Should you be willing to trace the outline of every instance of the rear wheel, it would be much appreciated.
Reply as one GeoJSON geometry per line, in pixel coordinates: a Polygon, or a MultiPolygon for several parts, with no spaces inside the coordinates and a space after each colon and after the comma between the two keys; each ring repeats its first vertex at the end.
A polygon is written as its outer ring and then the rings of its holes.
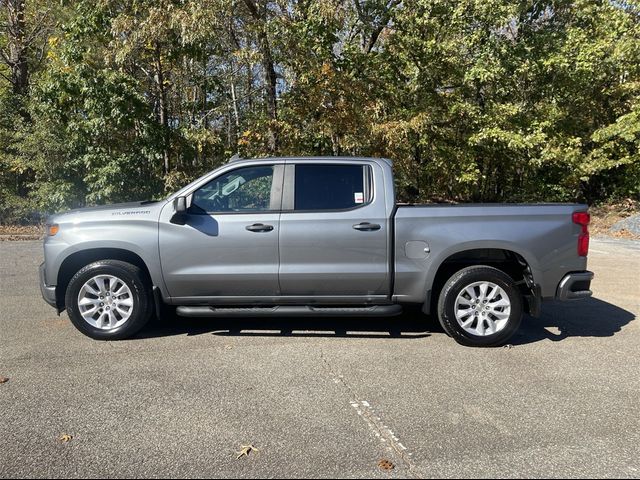
{"type": "Polygon", "coordinates": [[[139,331],[149,320],[153,306],[150,290],[144,279],[143,273],[139,267],[122,261],[114,260],[100,260],[84,267],[73,276],[68,285],[65,299],[68,315],[76,328],[91,338],[105,340],[116,340],[130,337],[139,331]]]}
{"type": "Polygon", "coordinates": [[[440,322],[445,331],[459,343],[466,346],[484,347],[502,346],[517,330],[522,320],[522,298],[512,278],[502,271],[489,266],[471,266],[463,269],[454,274],[445,284],[440,294],[438,305],[438,314],[440,322]]]}

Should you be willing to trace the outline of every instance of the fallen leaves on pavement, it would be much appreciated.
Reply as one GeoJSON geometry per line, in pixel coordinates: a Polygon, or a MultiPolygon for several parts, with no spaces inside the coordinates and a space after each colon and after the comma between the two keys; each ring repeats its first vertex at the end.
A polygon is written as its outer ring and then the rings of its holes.
{"type": "Polygon", "coordinates": [[[395,468],[395,465],[391,462],[389,460],[383,459],[378,462],[378,467],[383,470],[391,470],[395,468]]]}
{"type": "Polygon", "coordinates": [[[240,452],[236,452],[237,456],[236,458],[237,460],[244,456],[248,457],[249,453],[252,452],[256,452],[259,450],[251,444],[249,445],[241,445],[241,450],[240,452]]]}
{"type": "Polygon", "coordinates": [[[5,377],[1,377],[0,375],[0,384],[1,384],[5,383],[9,381],[9,378],[5,377]]]}
{"type": "Polygon", "coordinates": [[[67,443],[72,440],[73,436],[65,433],[58,437],[58,441],[61,443],[67,443]]]}
{"type": "Polygon", "coordinates": [[[0,241],[5,240],[11,241],[20,240],[35,240],[43,238],[44,230],[44,226],[24,226],[4,225],[0,225],[0,241]]]}

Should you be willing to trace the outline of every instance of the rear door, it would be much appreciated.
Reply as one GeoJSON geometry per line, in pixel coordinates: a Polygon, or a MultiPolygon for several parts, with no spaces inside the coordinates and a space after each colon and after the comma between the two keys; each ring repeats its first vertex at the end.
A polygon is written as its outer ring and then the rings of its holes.
{"type": "Polygon", "coordinates": [[[341,298],[349,302],[355,299],[366,300],[378,296],[386,296],[389,292],[389,269],[388,250],[389,232],[382,185],[376,185],[382,182],[382,169],[374,163],[360,162],[351,163],[324,161],[313,162],[292,160],[286,165],[283,198],[283,211],[280,218],[280,235],[279,246],[280,258],[279,279],[282,296],[333,297],[335,302],[341,298]],[[381,192],[377,197],[375,192],[381,192]]]}

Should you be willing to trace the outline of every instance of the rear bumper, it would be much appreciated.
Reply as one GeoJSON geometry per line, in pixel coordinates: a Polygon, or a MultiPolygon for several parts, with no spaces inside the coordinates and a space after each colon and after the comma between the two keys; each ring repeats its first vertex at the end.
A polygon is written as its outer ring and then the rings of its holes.
{"type": "Polygon", "coordinates": [[[572,300],[592,297],[592,292],[590,289],[590,283],[594,276],[593,272],[587,271],[581,272],[573,272],[564,276],[557,287],[556,298],[560,300],[572,300]]]}
{"type": "Polygon", "coordinates": [[[57,305],[56,296],[56,287],[46,285],[45,280],[45,265],[46,264],[42,263],[39,268],[39,281],[41,293],[45,301],[54,308],[58,309],[57,305]]]}

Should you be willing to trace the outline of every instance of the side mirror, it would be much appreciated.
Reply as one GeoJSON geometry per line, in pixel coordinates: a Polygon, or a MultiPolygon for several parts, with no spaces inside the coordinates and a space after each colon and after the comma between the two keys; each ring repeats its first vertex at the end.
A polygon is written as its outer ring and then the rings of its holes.
{"type": "Polygon", "coordinates": [[[179,197],[174,200],[174,205],[176,213],[185,213],[187,209],[186,201],[186,197],[179,197]]]}
{"type": "Polygon", "coordinates": [[[171,218],[169,222],[180,225],[185,225],[187,220],[187,206],[186,197],[178,197],[173,201],[175,213],[171,218]]]}

